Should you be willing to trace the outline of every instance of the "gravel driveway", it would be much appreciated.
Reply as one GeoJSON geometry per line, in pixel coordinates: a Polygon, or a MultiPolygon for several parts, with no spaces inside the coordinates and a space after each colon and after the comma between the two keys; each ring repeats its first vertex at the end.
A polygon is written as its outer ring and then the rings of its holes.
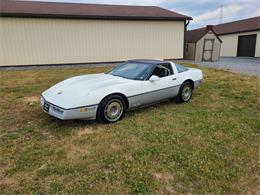
{"type": "MultiPolygon", "coordinates": [[[[260,58],[249,58],[227,57],[223,57],[217,62],[197,62],[189,60],[174,60],[177,62],[187,62],[197,64],[201,66],[210,67],[220,69],[228,70],[232,72],[239,73],[256,76],[260,76],[260,58]]],[[[65,68],[69,68],[90,67],[114,66],[118,64],[119,63],[102,63],[98,64],[91,64],[71,65],[63,65],[59,67],[65,68]]],[[[58,66],[30,66],[28,67],[12,67],[0,68],[0,70],[19,70],[38,69],[42,69],[57,68],[58,66]]]]}
{"type": "Polygon", "coordinates": [[[239,73],[256,76],[260,76],[260,58],[249,58],[231,57],[223,57],[217,62],[196,62],[188,60],[179,60],[182,62],[189,62],[200,65],[202,66],[215,68],[220,69],[228,70],[235,73],[239,73]]]}

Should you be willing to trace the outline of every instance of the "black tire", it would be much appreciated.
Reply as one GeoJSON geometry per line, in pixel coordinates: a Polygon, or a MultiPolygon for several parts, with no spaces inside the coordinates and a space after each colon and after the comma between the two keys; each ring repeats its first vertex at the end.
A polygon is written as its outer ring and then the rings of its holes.
{"type": "Polygon", "coordinates": [[[191,82],[189,81],[185,81],[181,86],[179,91],[178,96],[175,97],[175,102],[178,103],[182,103],[189,102],[192,97],[193,91],[193,86],[191,82]],[[188,94],[188,90],[189,92],[189,96],[188,94]],[[186,94],[187,96],[183,95],[186,94]],[[186,92],[187,90],[187,93],[184,92],[186,92]]]}
{"type": "Polygon", "coordinates": [[[99,122],[106,123],[114,123],[122,119],[125,113],[126,107],[126,103],[123,97],[119,95],[111,95],[104,98],[99,105],[97,112],[97,117],[96,117],[99,122]],[[119,109],[118,110],[119,114],[115,114],[114,119],[113,117],[112,112],[115,106],[115,110],[119,109]]]}

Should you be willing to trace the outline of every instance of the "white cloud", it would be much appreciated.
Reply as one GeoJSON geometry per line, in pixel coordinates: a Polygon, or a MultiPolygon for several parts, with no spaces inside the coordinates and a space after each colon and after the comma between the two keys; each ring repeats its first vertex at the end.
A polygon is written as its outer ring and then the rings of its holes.
{"type": "MultiPolygon", "coordinates": [[[[216,8],[218,9],[212,10],[206,11],[206,12],[200,15],[194,17],[193,23],[196,24],[215,24],[220,21],[221,8],[216,8]]],[[[224,22],[236,17],[239,11],[241,11],[243,8],[243,6],[239,5],[230,5],[228,6],[224,6],[223,9],[223,16],[224,22]]]]}
{"type": "Polygon", "coordinates": [[[248,17],[251,18],[249,17],[253,17],[260,16],[260,8],[258,8],[258,9],[250,14],[249,15],[248,17]]]}
{"type": "MultiPolygon", "coordinates": [[[[184,1],[182,0],[95,0],[96,3],[101,3],[116,4],[120,4],[137,5],[160,5],[164,3],[172,4],[182,2],[184,3],[184,1]]],[[[196,2],[197,4],[211,1],[213,0],[197,0],[196,2]]],[[[185,2],[194,2],[191,0],[187,0],[185,2]]],[[[85,0],[85,2],[90,2],[88,1],[87,1],[85,0]]]]}
{"type": "MultiPolygon", "coordinates": [[[[198,23],[200,22],[207,21],[216,20],[216,18],[220,18],[221,8],[217,8],[217,9],[212,11],[208,11],[198,16],[195,16],[194,19],[194,23],[198,23]]],[[[243,6],[239,5],[229,5],[231,6],[223,7],[223,19],[228,19],[228,18],[236,16],[236,15],[239,11],[243,9],[243,6]]]]}

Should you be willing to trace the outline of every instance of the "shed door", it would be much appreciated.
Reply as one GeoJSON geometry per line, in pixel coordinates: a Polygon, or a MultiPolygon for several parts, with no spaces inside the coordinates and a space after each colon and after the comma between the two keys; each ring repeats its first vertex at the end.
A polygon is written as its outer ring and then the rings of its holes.
{"type": "Polygon", "coordinates": [[[255,56],[256,40],[256,34],[252,35],[239,36],[238,41],[237,56],[244,57],[253,57],[255,56]]]}
{"type": "Polygon", "coordinates": [[[204,40],[203,55],[203,59],[201,60],[206,61],[212,61],[213,50],[214,46],[214,39],[206,39],[204,40]]]}

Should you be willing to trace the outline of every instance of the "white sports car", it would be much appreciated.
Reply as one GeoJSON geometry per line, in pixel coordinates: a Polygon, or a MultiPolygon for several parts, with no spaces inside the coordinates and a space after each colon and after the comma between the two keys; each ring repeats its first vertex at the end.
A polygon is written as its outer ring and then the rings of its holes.
{"type": "Polygon", "coordinates": [[[41,104],[44,111],[48,114],[63,120],[72,119],[88,119],[90,120],[97,119],[102,122],[107,123],[115,122],[121,119],[126,111],[143,106],[156,103],[166,99],[174,98],[181,102],[187,102],[191,99],[193,90],[202,82],[203,75],[201,70],[193,68],[188,68],[170,61],[154,60],[130,60],[117,66],[107,73],[93,74],[78,76],[67,79],[57,84],[43,92],[41,96],[41,104]]]}

